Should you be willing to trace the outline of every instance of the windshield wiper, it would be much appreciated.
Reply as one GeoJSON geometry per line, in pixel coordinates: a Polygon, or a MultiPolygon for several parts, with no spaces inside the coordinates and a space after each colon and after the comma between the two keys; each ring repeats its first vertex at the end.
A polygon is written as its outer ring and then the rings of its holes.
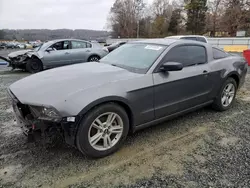
{"type": "Polygon", "coordinates": [[[121,68],[126,69],[127,69],[127,67],[119,64],[110,64],[110,65],[121,68]]]}

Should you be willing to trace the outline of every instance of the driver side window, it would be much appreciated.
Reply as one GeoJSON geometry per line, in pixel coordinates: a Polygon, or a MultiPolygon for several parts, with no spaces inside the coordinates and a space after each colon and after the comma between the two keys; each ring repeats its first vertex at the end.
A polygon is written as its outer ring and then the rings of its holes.
{"type": "Polygon", "coordinates": [[[175,62],[182,63],[184,68],[185,67],[199,64],[203,64],[207,62],[207,56],[205,47],[194,45],[187,45],[183,46],[178,46],[171,49],[166,55],[163,59],[164,62],[175,62]]]}
{"type": "Polygon", "coordinates": [[[52,45],[50,48],[57,50],[65,50],[70,49],[70,47],[69,43],[70,45],[69,41],[61,41],[59,42],[58,42],[52,45]]]}

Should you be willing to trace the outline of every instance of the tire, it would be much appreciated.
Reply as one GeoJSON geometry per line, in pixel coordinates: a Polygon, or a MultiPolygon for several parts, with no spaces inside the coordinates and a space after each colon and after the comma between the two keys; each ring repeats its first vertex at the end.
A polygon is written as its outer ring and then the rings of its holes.
{"type": "Polygon", "coordinates": [[[123,143],[127,136],[129,129],[129,121],[128,116],[125,110],[120,106],[114,103],[109,103],[98,106],[89,112],[84,116],[81,121],[77,132],[76,141],[77,148],[84,154],[89,157],[94,158],[99,158],[107,156],[113,153],[119,149],[123,143]],[[111,114],[115,114],[118,116],[109,116],[115,118],[112,124],[117,124],[115,125],[111,125],[112,129],[114,126],[118,127],[119,133],[110,133],[113,131],[107,127],[104,131],[107,121],[106,117],[111,114]],[[98,119],[105,124],[102,126],[97,126],[103,128],[103,130],[99,130],[92,125],[97,123],[96,120],[98,119]],[[106,148],[105,145],[105,139],[108,134],[111,134],[109,137],[109,145],[107,140],[106,148]],[[118,124],[123,124],[123,128],[122,131],[118,124]],[[97,139],[93,139],[93,137],[99,135],[97,139]],[[94,145],[95,140],[98,142],[94,145]],[[92,139],[92,144],[90,143],[92,139]]]}
{"type": "Polygon", "coordinates": [[[92,55],[94,56],[90,56],[88,59],[88,62],[98,62],[100,59],[100,57],[96,55],[92,55]]]}
{"type": "Polygon", "coordinates": [[[30,72],[31,73],[35,73],[39,72],[43,70],[43,66],[41,61],[38,59],[29,59],[28,61],[27,59],[26,66],[26,71],[30,72]]]}
{"type": "Polygon", "coordinates": [[[224,83],[221,88],[218,95],[215,100],[212,106],[215,110],[220,111],[225,111],[229,109],[232,105],[235,99],[237,90],[237,84],[235,80],[233,78],[229,77],[224,83]],[[234,88],[234,93],[233,90],[228,91],[224,91],[229,89],[229,85],[230,86],[234,88]],[[227,99],[224,98],[226,97],[227,99]]]}

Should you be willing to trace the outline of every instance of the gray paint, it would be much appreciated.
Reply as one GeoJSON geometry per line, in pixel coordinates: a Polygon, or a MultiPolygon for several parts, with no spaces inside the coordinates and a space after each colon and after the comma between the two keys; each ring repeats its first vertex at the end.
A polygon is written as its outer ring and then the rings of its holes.
{"type": "Polygon", "coordinates": [[[18,57],[16,56],[27,54],[25,53],[29,52],[33,50],[18,50],[20,51],[13,52],[9,54],[8,55],[9,58],[18,57]]]}
{"type": "Polygon", "coordinates": [[[110,101],[120,101],[127,105],[132,111],[134,125],[140,125],[155,121],[164,117],[199,106],[210,103],[217,95],[222,84],[229,75],[233,74],[239,77],[242,85],[246,74],[247,66],[244,58],[237,56],[232,56],[218,60],[213,60],[212,47],[208,44],[193,41],[181,40],[149,40],[140,43],[164,44],[170,45],[153,64],[146,74],[140,74],[106,64],[93,62],[63,67],[42,72],[25,78],[16,82],[10,86],[10,89],[23,104],[52,106],[58,110],[62,116],[73,116],[87,112],[92,107],[100,103],[110,101]],[[162,58],[167,54],[170,49],[178,45],[185,45],[183,44],[201,45],[205,47],[207,51],[208,63],[204,64],[187,67],[180,71],[166,72],[158,72],[157,68],[161,62],[162,58]]]}

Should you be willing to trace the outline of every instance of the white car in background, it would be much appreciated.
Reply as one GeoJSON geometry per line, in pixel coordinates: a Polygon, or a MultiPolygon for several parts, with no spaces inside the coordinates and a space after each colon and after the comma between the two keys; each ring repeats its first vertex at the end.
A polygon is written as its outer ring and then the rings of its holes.
{"type": "Polygon", "coordinates": [[[175,35],[177,36],[173,36],[165,37],[165,39],[183,39],[190,40],[199,41],[201,42],[208,43],[207,38],[203,36],[199,35],[175,35]]]}

